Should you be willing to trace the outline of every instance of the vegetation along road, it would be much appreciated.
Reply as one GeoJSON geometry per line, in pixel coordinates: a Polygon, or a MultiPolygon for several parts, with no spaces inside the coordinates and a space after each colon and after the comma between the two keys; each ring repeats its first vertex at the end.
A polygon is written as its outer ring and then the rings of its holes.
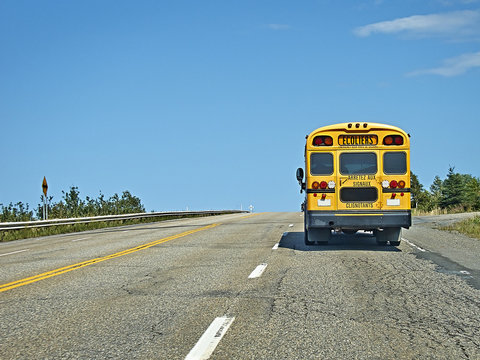
{"type": "Polygon", "coordinates": [[[416,217],[412,228],[404,232],[400,247],[379,246],[370,233],[360,233],[354,236],[335,234],[327,246],[305,246],[303,240],[303,213],[263,213],[250,215],[240,214],[178,220],[0,243],[0,359],[186,359],[315,359],[480,359],[480,241],[438,229],[441,225],[456,220],[455,216],[416,217]]]}

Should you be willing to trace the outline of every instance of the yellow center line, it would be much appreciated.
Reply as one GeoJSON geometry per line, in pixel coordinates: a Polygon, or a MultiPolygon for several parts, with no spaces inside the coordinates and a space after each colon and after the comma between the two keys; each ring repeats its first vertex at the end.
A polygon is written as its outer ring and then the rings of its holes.
{"type": "Polygon", "coordinates": [[[264,214],[262,213],[253,213],[255,214],[251,214],[244,216],[240,217],[239,219],[243,219],[259,215],[264,214]]]}
{"type": "Polygon", "coordinates": [[[165,242],[183,237],[197,232],[213,228],[219,225],[219,222],[196,229],[191,230],[164,238],[145,244],[119,252],[102,257],[89,260],[75,264],[63,267],[40,274],[12,282],[0,285],[0,292],[9,290],[32,283],[62,274],[104,261],[133,253],[137,251],[143,250],[159,244],[165,243],[165,242]]]}

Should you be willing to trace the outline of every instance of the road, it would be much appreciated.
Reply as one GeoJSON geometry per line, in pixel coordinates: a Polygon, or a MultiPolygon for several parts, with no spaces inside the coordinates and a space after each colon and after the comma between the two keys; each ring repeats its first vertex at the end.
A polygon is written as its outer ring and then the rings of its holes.
{"type": "Polygon", "coordinates": [[[378,246],[371,234],[363,233],[352,236],[336,234],[327,246],[304,246],[303,241],[303,213],[263,213],[250,215],[240,214],[170,221],[17,241],[0,245],[0,359],[192,359],[196,358],[225,359],[480,359],[480,241],[434,229],[436,221],[426,218],[416,218],[414,226],[403,234],[404,240],[399,247],[378,246]],[[452,246],[445,246],[450,238],[452,246]]]}

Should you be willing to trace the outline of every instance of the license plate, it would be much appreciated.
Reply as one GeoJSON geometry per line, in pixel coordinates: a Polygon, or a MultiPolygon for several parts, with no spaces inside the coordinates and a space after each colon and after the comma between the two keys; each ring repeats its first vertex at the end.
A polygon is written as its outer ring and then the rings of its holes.
{"type": "Polygon", "coordinates": [[[390,206],[400,206],[400,199],[387,199],[387,205],[390,206]]]}
{"type": "Polygon", "coordinates": [[[331,205],[331,199],[323,199],[325,200],[318,199],[317,203],[319,207],[330,207],[331,205]]]}
{"type": "Polygon", "coordinates": [[[338,139],[338,142],[340,146],[373,146],[378,144],[378,139],[377,135],[340,135],[338,139]]]}

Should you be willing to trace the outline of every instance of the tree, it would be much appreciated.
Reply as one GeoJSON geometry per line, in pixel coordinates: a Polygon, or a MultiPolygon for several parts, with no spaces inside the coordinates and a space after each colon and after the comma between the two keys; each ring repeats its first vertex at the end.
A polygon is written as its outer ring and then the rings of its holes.
{"type": "MultiPolygon", "coordinates": [[[[97,199],[91,198],[87,196],[83,201],[77,186],[71,186],[68,192],[62,191],[63,195],[61,200],[56,203],[52,202],[53,196],[48,197],[48,214],[50,219],[55,218],[84,217],[104,215],[111,215],[135,213],[144,213],[145,209],[139,198],[133,195],[127,190],[123,191],[121,196],[115,193],[107,201],[105,196],[101,191],[97,199]]],[[[11,203],[7,206],[0,205],[0,222],[17,221],[29,221],[34,219],[33,211],[30,211],[28,204],[24,204],[20,201],[14,205],[11,203]]],[[[40,196],[41,203],[35,208],[36,219],[43,219],[43,209],[44,195],[40,196]]]]}
{"type": "Polygon", "coordinates": [[[134,196],[128,191],[124,191],[120,200],[119,201],[119,214],[138,213],[145,212],[145,208],[144,207],[141,203],[141,201],[138,197],[134,196]]]}
{"type": "Polygon", "coordinates": [[[439,208],[442,195],[443,182],[438,175],[436,175],[431,186],[430,185],[430,189],[432,204],[433,208],[439,208]]]}
{"type": "Polygon", "coordinates": [[[467,211],[480,210],[480,179],[477,178],[470,175],[463,175],[465,183],[465,194],[464,203],[467,211]]]}
{"type": "Polygon", "coordinates": [[[462,175],[454,171],[454,167],[450,167],[446,179],[443,181],[441,194],[440,205],[442,208],[450,210],[462,208],[464,211],[466,196],[466,178],[462,175]]]}
{"type": "Polygon", "coordinates": [[[411,175],[410,187],[411,191],[411,207],[413,208],[417,208],[419,201],[421,197],[421,194],[423,190],[423,186],[420,182],[416,174],[412,173],[414,172],[412,170],[411,175]]]}
{"type": "Polygon", "coordinates": [[[434,208],[431,195],[428,190],[425,190],[423,186],[418,179],[417,175],[411,172],[411,184],[410,182],[412,208],[416,208],[419,210],[428,212],[434,208]]]}
{"type": "Polygon", "coordinates": [[[28,221],[33,220],[33,211],[29,211],[29,205],[21,202],[17,202],[16,204],[11,203],[5,207],[3,204],[0,204],[1,208],[0,218],[0,222],[28,221]]]}
{"type": "Polygon", "coordinates": [[[67,209],[67,217],[78,217],[83,215],[85,204],[80,198],[79,193],[78,187],[74,186],[71,186],[70,191],[67,193],[62,190],[64,202],[67,209]]]}

